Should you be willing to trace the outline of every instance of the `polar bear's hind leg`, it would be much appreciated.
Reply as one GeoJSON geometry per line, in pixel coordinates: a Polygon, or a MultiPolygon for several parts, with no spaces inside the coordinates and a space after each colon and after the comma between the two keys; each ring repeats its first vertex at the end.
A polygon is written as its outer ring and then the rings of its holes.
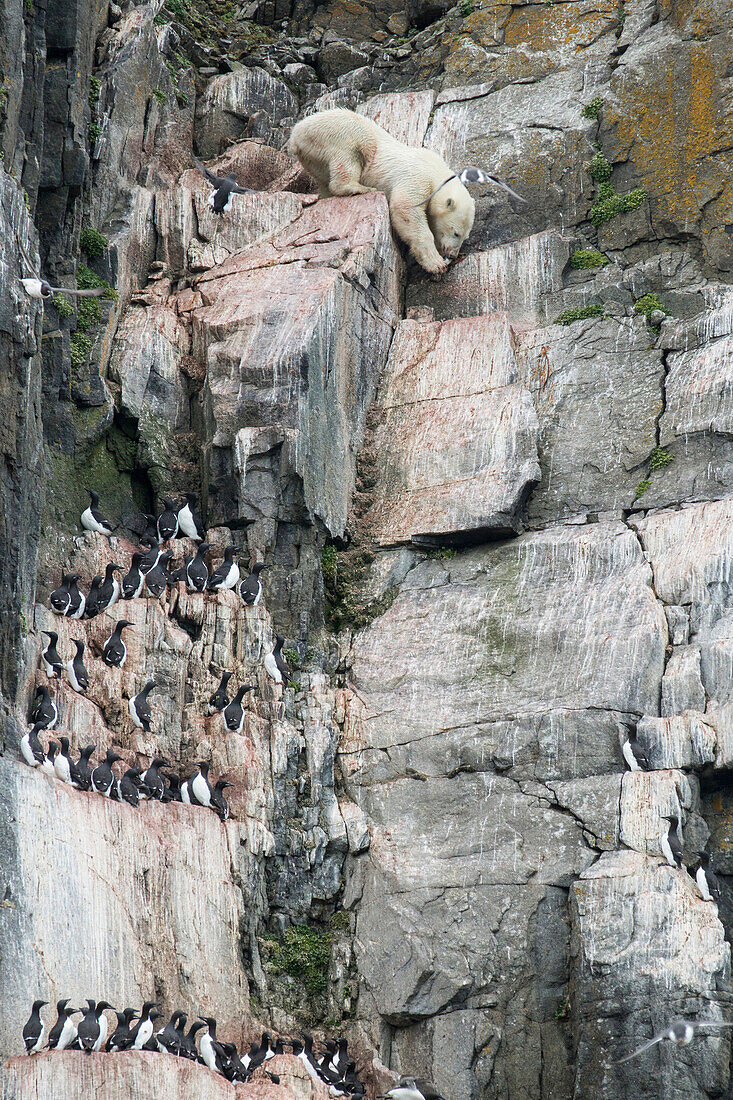
{"type": "Polygon", "coordinates": [[[346,196],[363,194],[373,192],[373,188],[364,186],[359,182],[362,169],[361,158],[357,155],[348,157],[343,154],[336,156],[328,162],[329,178],[328,186],[331,196],[346,196]]]}

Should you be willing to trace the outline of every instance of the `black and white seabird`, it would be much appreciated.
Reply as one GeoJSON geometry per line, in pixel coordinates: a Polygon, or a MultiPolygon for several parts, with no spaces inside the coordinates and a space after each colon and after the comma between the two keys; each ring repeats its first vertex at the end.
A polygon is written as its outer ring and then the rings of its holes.
{"type": "Polygon", "coordinates": [[[48,1049],[55,1050],[64,1050],[74,1043],[77,1037],[77,1029],[70,1017],[81,1010],[68,1007],[69,1003],[68,998],[57,1002],[57,1009],[58,1017],[49,1034],[48,1049]]]}
{"type": "Polygon", "coordinates": [[[264,666],[266,671],[273,681],[278,684],[283,684],[287,687],[290,674],[289,668],[282,655],[282,649],[285,639],[281,634],[275,634],[275,646],[272,652],[266,655],[264,659],[264,666]]]}
{"type": "Polygon", "coordinates": [[[457,174],[460,181],[465,186],[469,184],[483,184],[490,183],[507,192],[512,198],[526,205],[527,200],[515,192],[505,183],[496,177],[475,166],[470,166],[463,169],[457,174]]]}
{"type": "Polygon", "coordinates": [[[235,1044],[227,1042],[220,1042],[220,1045],[228,1060],[229,1066],[229,1072],[226,1074],[228,1079],[235,1083],[247,1081],[248,1075],[247,1068],[239,1055],[235,1044]]]}
{"type": "Polygon", "coordinates": [[[101,534],[110,537],[116,530],[105,517],[99,507],[99,495],[94,491],[89,491],[91,502],[81,515],[81,524],[86,530],[101,534]]]}
{"type": "Polygon", "coordinates": [[[104,295],[107,289],[106,287],[83,289],[78,289],[52,286],[46,281],[41,278],[38,272],[38,266],[32,262],[25,249],[21,240],[16,238],[23,260],[30,275],[20,280],[28,296],[35,299],[48,300],[52,298],[54,294],[63,294],[74,297],[98,297],[104,295]]]}
{"type": "Polygon", "coordinates": [[[157,530],[158,538],[163,542],[175,538],[178,532],[178,520],[176,511],[173,504],[170,500],[163,498],[164,509],[157,521],[157,530]]]}
{"type": "Polygon", "coordinates": [[[678,1046],[685,1046],[691,1043],[697,1030],[702,1027],[707,1026],[714,1028],[724,1028],[733,1027],[733,1022],[712,1020],[689,1021],[682,1019],[673,1022],[666,1028],[625,1057],[616,1061],[616,1065],[629,1061],[661,1042],[669,1041],[678,1046]]]}
{"type": "Polygon", "coordinates": [[[99,613],[112,607],[118,601],[120,594],[120,583],[114,574],[123,568],[115,563],[108,563],[106,567],[104,579],[98,590],[97,601],[97,611],[99,613]]]}
{"type": "Polygon", "coordinates": [[[205,532],[199,515],[196,509],[197,498],[195,494],[185,493],[182,502],[179,506],[177,517],[180,535],[199,540],[204,538],[205,532]]]}
{"type": "Polygon", "coordinates": [[[72,688],[77,692],[83,694],[88,690],[90,682],[89,674],[83,660],[83,656],[85,649],[85,642],[78,640],[73,640],[76,650],[75,656],[65,665],[69,681],[72,688]]]}
{"type": "Polygon", "coordinates": [[[631,771],[641,770],[646,771],[651,770],[651,765],[645,750],[638,740],[634,729],[629,727],[628,738],[624,745],[622,750],[624,758],[631,771]]]}
{"type": "Polygon", "coordinates": [[[329,1064],[329,1068],[341,1078],[346,1074],[349,1062],[348,1051],[348,1042],[346,1038],[338,1038],[336,1041],[336,1050],[329,1064]]]}
{"type": "Polygon", "coordinates": [[[100,1022],[95,1001],[90,999],[87,1002],[88,1007],[77,1027],[77,1035],[81,1049],[89,1053],[98,1048],[96,1045],[100,1037],[100,1022]]]}
{"type": "Polygon", "coordinates": [[[91,744],[84,747],[81,751],[78,761],[71,764],[70,774],[72,785],[79,789],[87,791],[91,789],[91,780],[92,770],[90,766],[90,759],[96,748],[96,744],[91,744]]]}
{"type": "Polygon", "coordinates": [[[84,617],[90,619],[96,616],[99,612],[99,597],[100,587],[104,581],[102,575],[96,575],[92,580],[86,600],[84,612],[84,617]]]}
{"type": "Polygon", "coordinates": [[[142,537],[143,538],[151,539],[157,542],[159,538],[157,522],[155,515],[147,513],[140,513],[146,524],[142,537]]]}
{"type": "Polygon", "coordinates": [[[25,733],[21,739],[20,744],[21,755],[26,763],[32,768],[42,766],[45,760],[45,753],[42,744],[38,735],[44,727],[38,725],[34,725],[31,730],[25,733]]]}
{"type": "Polygon", "coordinates": [[[134,1049],[141,1049],[149,1040],[152,1037],[154,1029],[154,1021],[159,1018],[162,1014],[157,1011],[157,1002],[145,1002],[142,1007],[139,1021],[132,1032],[133,1037],[133,1041],[132,1045],[134,1049]]]}
{"type": "Polygon", "coordinates": [[[58,615],[65,615],[71,603],[71,598],[69,588],[70,583],[68,574],[63,574],[60,586],[52,591],[49,598],[51,609],[58,615]]]}
{"type": "Polygon", "coordinates": [[[42,730],[53,730],[59,722],[59,711],[57,706],[51,698],[47,686],[43,685],[36,688],[36,702],[31,717],[31,721],[42,730]]]}
{"type": "Polygon", "coordinates": [[[229,816],[229,805],[223,794],[225,788],[233,785],[224,779],[219,779],[211,793],[211,807],[218,815],[222,821],[226,821],[229,816]]]}
{"type": "Polygon", "coordinates": [[[141,551],[137,551],[132,554],[130,569],[121,582],[121,591],[123,599],[131,599],[138,598],[142,591],[144,583],[144,575],[139,568],[144,555],[141,551]]]}
{"type": "Polygon", "coordinates": [[[202,1033],[200,1041],[200,1048],[201,1056],[204,1062],[208,1067],[216,1072],[220,1072],[220,1068],[215,1047],[216,1043],[216,1020],[211,1017],[202,1017],[202,1022],[206,1025],[205,1029],[202,1033]]]}
{"type": "Polygon", "coordinates": [[[660,840],[660,846],[662,854],[670,866],[680,868],[682,867],[683,849],[679,827],[678,818],[673,815],[664,817],[662,819],[670,823],[667,831],[662,833],[660,840]]]}
{"type": "Polygon", "coordinates": [[[397,1084],[387,1091],[385,1095],[393,1100],[444,1100],[441,1095],[430,1082],[423,1079],[418,1079],[408,1076],[403,1076],[398,1080],[397,1084]]]}
{"type": "Polygon", "coordinates": [[[152,717],[148,699],[150,692],[157,686],[155,680],[149,680],[141,691],[129,700],[129,711],[134,724],[146,732],[150,732],[150,725],[152,717]]]}
{"type": "Polygon", "coordinates": [[[141,775],[141,769],[137,766],[133,766],[126,771],[118,783],[118,791],[120,801],[124,801],[135,808],[139,805],[142,784],[141,775]]]}
{"type": "Polygon", "coordinates": [[[117,1026],[110,1036],[105,1049],[110,1052],[115,1052],[129,1049],[132,1044],[131,1024],[133,1020],[137,1018],[137,1009],[127,1007],[122,1013],[117,1010],[117,1026]]]}
{"type": "Polygon", "coordinates": [[[91,778],[91,782],[92,790],[105,796],[110,798],[112,786],[116,779],[111,767],[115,763],[123,758],[111,750],[107,750],[105,761],[100,764],[92,771],[91,778]]]}
{"type": "Polygon", "coordinates": [[[39,1052],[42,1048],[48,1031],[40,1016],[40,1009],[50,1003],[42,1000],[33,1001],[31,1014],[23,1029],[22,1035],[28,1056],[39,1052]]]}
{"type": "Polygon", "coordinates": [[[212,800],[212,791],[208,779],[209,763],[205,762],[200,762],[196,765],[199,769],[189,781],[189,790],[196,804],[207,808],[211,806],[212,800]]]}
{"type": "Polygon", "coordinates": [[[56,777],[63,782],[67,783],[71,783],[71,773],[72,763],[69,752],[69,739],[65,736],[60,736],[60,748],[55,757],[54,762],[54,769],[56,777]]]}
{"type": "Polygon", "coordinates": [[[164,758],[160,757],[155,757],[147,769],[141,773],[141,781],[145,788],[148,797],[157,800],[162,800],[166,785],[163,777],[159,773],[159,769],[163,767],[171,767],[170,763],[164,758]]]}
{"type": "MultiPolygon", "coordinates": [[[[311,1035],[307,1033],[303,1033],[304,1044],[302,1049],[296,1056],[300,1059],[310,1076],[315,1080],[320,1080],[317,1062],[313,1050],[313,1039],[311,1035]]],[[[266,1033],[268,1040],[269,1047],[269,1035],[266,1033]]]]}
{"type": "Polygon", "coordinates": [[[41,655],[44,668],[46,673],[49,678],[60,677],[64,667],[63,663],[58,653],[57,647],[58,639],[58,633],[51,631],[41,631],[49,638],[49,642],[41,655]]]}
{"type": "Polygon", "coordinates": [[[188,1016],[182,1011],[176,1009],[171,1016],[167,1024],[161,1029],[155,1033],[155,1037],[158,1048],[162,1053],[178,1054],[178,1050],[180,1033],[179,1028],[182,1022],[184,1026],[188,1016]]]}
{"type": "Polygon", "coordinates": [[[233,194],[245,194],[254,193],[252,189],[240,187],[237,182],[236,175],[232,173],[225,177],[218,177],[203,165],[195,156],[193,160],[196,167],[214,189],[209,195],[208,202],[215,214],[220,215],[231,210],[232,198],[233,194]]]}
{"type": "Polygon", "coordinates": [[[160,554],[156,563],[145,575],[145,582],[146,586],[150,592],[155,598],[159,598],[166,590],[171,581],[168,572],[168,567],[173,557],[173,551],[165,551],[160,554]]]}
{"type": "Polygon", "coordinates": [[[215,692],[210,697],[208,703],[208,714],[212,715],[221,711],[228,705],[230,701],[226,691],[228,683],[232,675],[232,672],[224,672],[219,685],[215,692]]]}
{"type": "Polygon", "coordinates": [[[721,890],[720,883],[710,864],[710,856],[708,852],[703,851],[699,853],[699,864],[695,873],[695,880],[699,891],[704,901],[717,902],[721,896],[721,890]]]}
{"type": "Polygon", "coordinates": [[[185,575],[188,588],[201,593],[205,590],[209,574],[208,569],[204,560],[204,556],[210,548],[210,544],[204,541],[199,544],[195,557],[185,566],[185,575]]]}
{"type": "Polygon", "coordinates": [[[181,802],[182,800],[179,775],[171,772],[163,776],[166,783],[166,788],[161,799],[164,803],[175,802],[181,802]]]}
{"type": "Polygon", "coordinates": [[[157,539],[147,538],[144,537],[140,539],[140,545],[146,548],[142,554],[139,564],[139,571],[145,575],[154,567],[163,551],[159,544],[157,539]]]}
{"type": "Polygon", "coordinates": [[[222,711],[225,724],[228,730],[232,732],[241,733],[244,722],[245,709],[242,704],[243,699],[245,694],[253,690],[254,685],[246,684],[240,687],[232,700],[222,711]]]}
{"type": "Polygon", "coordinates": [[[237,584],[240,578],[240,572],[238,564],[233,560],[236,549],[233,545],[226,548],[224,559],[215,570],[208,581],[208,588],[211,590],[233,589],[237,584]]]}
{"type": "Polygon", "coordinates": [[[66,612],[67,617],[74,619],[79,620],[84,616],[85,611],[86,599],[84,595],[78,588],[78,582],[81,577],[77,574],[69,574],[69,587],[70,605],[66,612]]]}
{"type": "Polygon", "coordinates": [[[127,654],[127,649],[125,643],[122,638],[122,631],[127,627],[135,624],[123,619],[118,621],[113,632],[107,640],[104,645],[102,656],[103,661],[111,667],[123,668],[127,654]]]}
{"type": "Polygon", "coordinates": [[[185,1038],[185,1042],[180,1055],[191,1060],[198,1061],[199,1057],[196,1039],[197,1032],[207,1026],[202,1020],[193,1022],[185,1038]]]}
{"type": "Polygon", "coordinates": [[[260,603],[263,592],[263,588],[260,576],[260,572],[269,567],[263,562],[258,562],[253,566],[252,571],[239,585],[239,594],[245,604],[252,606],[256,606],[260,603]]]}
{"type": "Polygon", "coordinates": [[[55,778],[54,760],[59,748],[58,742],[50,741],[45,755],[43,760],[40,764],[40,770],[49,777],[55,778]]]}

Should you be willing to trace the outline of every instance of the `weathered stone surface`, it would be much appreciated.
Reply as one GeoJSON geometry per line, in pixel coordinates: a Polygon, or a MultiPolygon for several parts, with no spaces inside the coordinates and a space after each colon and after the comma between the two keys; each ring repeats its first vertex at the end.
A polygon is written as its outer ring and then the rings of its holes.
{"type": "Polygon", "coordinates": [[[673,716],[659,718],[643,717],[637,726],[637,735],[646,751],[653,769],[665,769],[702,766],[716,761],[716,731],[702,713],[687,711],[673,716]]]}
{"type": "Polygon", "coordinates": [[[280,146],[284,143],[286,131],[294,122],[297,112],[297,102],[283,81],[276,79],[259,67],[248,69],[244,68],[214,78],[197,105],[197,123],[196,138],[200,154],[204,157],[217,157],[224,146],[243,136],[260,138],[268,145],[280,146]]]}
{"type": "Polygon", "coordinates": [[[705,693],[700,676],[700,652],[697,646],[676,647],[669,659],[662,682],[662,692],[661,711],[663,716],[676,715],[688,710],[705,711],[705,693]]]}
{"type": "Polygon", "coordinates": [[[518,385],[510,330],[505,315],[433,324],[405,321],[397,328],[377,400],[378,425],[373,444],[381,477],[373,509],[372,525],[382,545],[460,535],[475,538],[495,537],[516,531],[520,525],[517,514],[531,483],[539,477],[535,443],[537,425],[528,389],[518,385]]]}

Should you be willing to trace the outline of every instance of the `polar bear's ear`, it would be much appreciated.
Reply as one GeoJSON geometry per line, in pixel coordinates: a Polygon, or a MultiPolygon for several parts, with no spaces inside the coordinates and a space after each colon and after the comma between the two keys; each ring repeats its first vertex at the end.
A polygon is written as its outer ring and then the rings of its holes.
{"type": "Polygon", "coordinates": [[[454,205],[454,199],[450,197],[446,200],[446,209],[451,209],[454,205]]]}

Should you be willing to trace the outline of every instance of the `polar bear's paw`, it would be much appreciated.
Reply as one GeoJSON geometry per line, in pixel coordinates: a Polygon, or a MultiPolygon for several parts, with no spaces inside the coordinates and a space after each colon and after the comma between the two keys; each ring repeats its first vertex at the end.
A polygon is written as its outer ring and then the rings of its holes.
{"type": "Polygon", "coordinates": [[[428,272],[435,275],[440,275],[444,274],[450,265],[448,261],[437,253],[433,256],[424,256],[416,257],[418,263],[428,272]]]}

